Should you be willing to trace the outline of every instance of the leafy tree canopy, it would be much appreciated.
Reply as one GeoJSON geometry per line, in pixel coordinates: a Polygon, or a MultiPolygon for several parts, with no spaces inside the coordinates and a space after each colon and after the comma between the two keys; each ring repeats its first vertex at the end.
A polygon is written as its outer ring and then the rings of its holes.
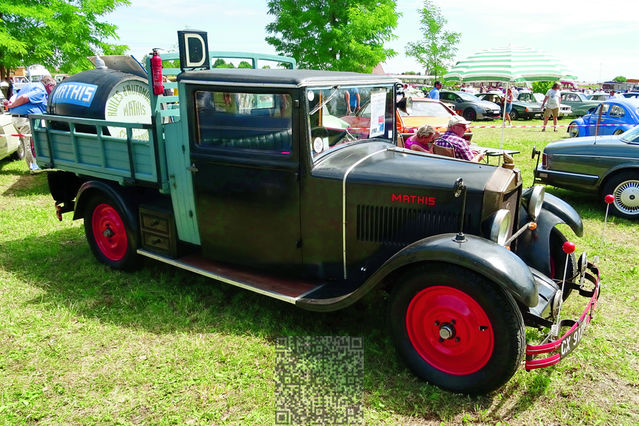
{"type": "Polygon", "coordinates": [[[622,76],[618,76],[613,79],[614,82],[625,82],[627,81],[626,77],[622,76]]]}
{"type": "Polygon", "coordinates": [[[448,31],[444,28],[448,21],[442,15],[440,10],[432,0],[424,0],[423,8],[417,11],[421,15],[420,24],[420,28],[424,38],[420,41],[416,42],[411,42],[406,45],[406,54],[416,58],[426,69],[426,73],[437,77],[443,75],[447,68],[448,62],[453,59],[457,51],[457,46],[461,37],[461,33],[448,31]]]}
{"type": "Polygon", "coordinates": [[[24,65],[41,64],[52,70],[56,69],[70,74],[93,66],[85,57],[97,54],[121,54],[127,50],[127,46],[106,43],[104,39],[117,38],[116,26],[99,20],[102,16],[113,11],[117,6],[130,4],[130,0],[0,0],[0,77],[4,78],[8,70],[24,65]]]}
{"type": "Polygon", "coordinates": [[[300,68],[346,71],[371,72],[375,65],[396,54],[393,50],[384,48],[384,43],[394,38],[393,30],[397,27],[396,0],[268,0],[268,13],[275,16],[275,21],[267,26],[266,30],[271,36],[266,37],[266,41],[275,47],[279,54],[295,57],[300,68]]]}
{"type": "Polygon", "coordinates": [[[534,93],[539,93],[546,94],[547,91],[552,88],[552,87],[555,82],[551,81],[537,81],[532,83],[532,89],[534,93]]]}

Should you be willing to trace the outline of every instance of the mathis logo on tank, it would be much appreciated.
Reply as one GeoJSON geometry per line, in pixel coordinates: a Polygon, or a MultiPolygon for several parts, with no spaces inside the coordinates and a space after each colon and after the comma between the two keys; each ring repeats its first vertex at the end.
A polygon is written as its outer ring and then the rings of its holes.
{"type": "MultiPolygon", "coordinates": [[[[103,101],[104,119],[108,121],[151,124],[150,90],[144,81],[133,78],[123,80],[114,85],[104,101],[104,91],[96,97],[96,93],[100,93],[100,87],[96,84],[74,81],[61,83],[54,92],[52,102],[56,104],[69,104],[89,109],[95,101],[98,105],[94,106],[99,110],[103,101]]],[[[109,133],[113,137],[127,138],[126,128],[107,126],[109,133]]],[[[132,138],[142,140],[149,140],[148,131],[143,129],[132,129],[132,138]]]]}

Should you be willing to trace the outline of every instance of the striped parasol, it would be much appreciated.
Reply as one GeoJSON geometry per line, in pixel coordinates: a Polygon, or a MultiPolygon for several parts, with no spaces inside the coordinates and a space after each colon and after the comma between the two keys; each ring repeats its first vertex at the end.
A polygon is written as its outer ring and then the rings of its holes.
{"type": "Polygon", "coordinates": [[[475,53],[460,61],[444,76],[444,80],[449,81],[469,82],[474,81],[498,81],[511,82],[534,81],[553,81],[561,79],[576,79],[558,59],[535,49],[520,47],[506,47],[485,50],[475,53]]]}

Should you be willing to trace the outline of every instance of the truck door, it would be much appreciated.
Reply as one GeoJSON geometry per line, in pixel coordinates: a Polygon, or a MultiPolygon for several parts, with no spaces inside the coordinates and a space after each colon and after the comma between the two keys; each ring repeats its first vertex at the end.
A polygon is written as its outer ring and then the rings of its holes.
{"type": "Polygon", "coordinates": [[[291,270],[301,265],[300,228],[299,150],[293,135],[297,131],[298,111],[292,107],[293,94],[283,91],[277,92],[261,89],[250,90],[245,88],[235,90],[202,87],[189,90],[188,95],[193,118],[191,126],[191,157],[196,205],[203,257],[214,260],[264,269],[291,270]]]}

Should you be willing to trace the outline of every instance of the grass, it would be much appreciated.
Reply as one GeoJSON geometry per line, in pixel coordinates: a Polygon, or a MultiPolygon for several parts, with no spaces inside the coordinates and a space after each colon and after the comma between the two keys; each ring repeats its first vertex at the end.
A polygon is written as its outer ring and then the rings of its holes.
{"type": "MultiPolygon", "coordinates": [[[[0,162],[0,384],[0,424],[45,423],[172,423],[201,424],[236,423],[267,424],[274,423],[275,401],[274,388],[275,338],[284,335],[344,335],[365,337],[364,418],[365,423],[407,423],[634,424],[639,422],[639,340],[636,330],[639,319],[638,281],[639,233],[634,222],[613,218],[606,228],[607,241],[602,247],[603,207],[596,197],[563,190],[546,188],[574,205],[584,218],[585,237],[577,238],[566,226],[561,229],[577,244],[578,251],[599,254],[603,288],[596,319],[588,329],[580,347],[557,367],[527,373],[521,368],[507,385],[489,396],[471,397],[448,393],[415,378],[398,359],[385,331],[384,315],[387,296],[379,291],[352,307],[333,315],[312,313],[146,259],[141,270],[129,274],[108,269],[93,258],[84,237],[82,221],[56,221],[44,174],[29,175],[24,162],[0,162]]],[[[565,137],[565,131],[542,133],[537,129],[507,129],[504,146],[522,151],[514,159],[521,169],[526,187],[532,183],[531,146],[541,148],[556,138],[565,137]]],[[[500,129],[475,129],[474,141],[482,145],[499,146],[500,129]]],[[[578,313],[585,300],[573,298],[567,308],[578,313]]]]}

